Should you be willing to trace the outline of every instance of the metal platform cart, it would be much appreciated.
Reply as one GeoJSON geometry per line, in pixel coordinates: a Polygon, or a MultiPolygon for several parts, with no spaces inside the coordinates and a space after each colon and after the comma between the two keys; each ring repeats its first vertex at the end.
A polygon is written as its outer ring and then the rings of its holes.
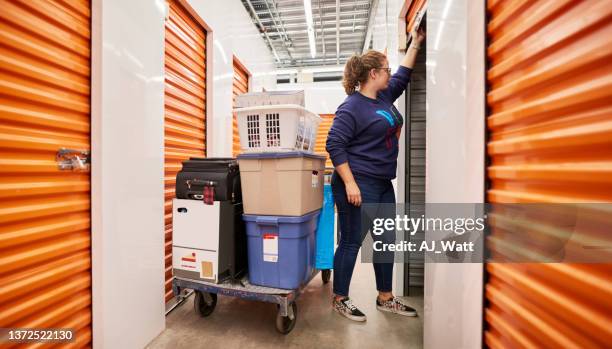
{"type": "MultiPolygon", "coordinates": [[[[194,290],[194,309],[200,316],[205,317],[211,315],[215,308],[217,301],[217,295],[221,295],[256,301],[267,302],[277,304],[278,313],[277,314],[275,324],[277,331],[282,334],[288,334],[294,328],[297,318],[297,306],[295,301],[312,279],[318,274],[318,270],[315,270],[307,281],[298,288],[291,290],[273,288],[251,285],[246,277],[242,278],[239,282],[235,281],[227,281],[220,284],[211,283],[200,281],[175,277],[173,281],[173,291],[175,296],[182,302],[184,296],[181,291],[184,289],[190,289],[194,290]]],[[[331,270],[327,269],[321,271],[322,280],[325,285],[329,282],[331,275],[331,270]]]]}

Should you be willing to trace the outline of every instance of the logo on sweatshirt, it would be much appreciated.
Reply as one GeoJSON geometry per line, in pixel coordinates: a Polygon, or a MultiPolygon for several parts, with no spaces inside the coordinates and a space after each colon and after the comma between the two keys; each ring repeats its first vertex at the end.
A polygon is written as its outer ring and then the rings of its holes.
{"type": "Polygon", "coordinates": [[[384,117],[389,123],[391,127],[394,127],[395,125],[395,120],[391,115],[390,113],[384,110],[380,109],[376,111],[376,115],[377,114],[384,117]]]}
{"type": "Polygon", "coordinates": [[[386,110],[379,109],[375,113],[386,119],[390,126],[387,130],[385,137],[385,143],[387,149],[393,149],[394,147],[393,137],[397,137],[396,135],[398,130],[401,126],[401,119],[396,119],[395,114],[392,110],[393,116],[386,110]]]}

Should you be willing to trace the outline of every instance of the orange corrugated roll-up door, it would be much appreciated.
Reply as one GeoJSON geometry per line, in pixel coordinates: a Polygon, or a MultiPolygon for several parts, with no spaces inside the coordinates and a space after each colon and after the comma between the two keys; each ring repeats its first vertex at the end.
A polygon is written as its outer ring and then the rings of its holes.
{"type": "Polygon", "coordinates": [[[406,32],[409,34],[413,26],[418,11],[422,9],[426,4],[428,0],[414,0],[410,1],[410,2],[407,13],[406,14],[406,32]]]}
{"type": "Polygon", "coordinates": [[[74,347],[91,346],[91,258],[90,175],[87,161],[90,148],[91,9],[89,1],[0,1],[0,177],[0,324],[1,328],[71,328],[76,329],[74,347]],[[82,163],[77,169],[71,166],[77,156],[82,163]],[[68,150],[63,156],[59,150],[63,148],[68,150]],[[62,165],[61,160],[68,160],[68,164],[62,165]]]}
{"type": "MultiPolygon", "coordinates": [[[[612,199],[612,8],[608,0],[588,0],[512,1],[488,0],[487,4],[488,18],[487,125],[489,136],[487,154],[489,159],[487,201],[493,203],[609,203],[612,199]]],[[[544,263],[486,263],[487,281],[485,287],[485,346],[495,348],[608,348],[612,342],[612,264],[544,263]]],[[[503,212],[493,222],[487,242],[492,254],[501,253],[497,238],[504,236],[503,217],[503,212]]],[[[525,231],[533,242],[542,239],[546,226],[554,226],[554,222],[544,219],[537,222],[538,228],[527,227],[525,231]]]]}
{"type": "MultiPolygon", "coordinates": [[[[249,88],[249,80],[250,74],[244,65],[235,57],[233,59],[233,95],[232,99],[234,109],[236,106],[236,98],[237,96],[248,92],[249,88]]],[[[232,152],[232,156],[235,157],[242,152],[241,150],[237,117],[236,113],[233,113],[232,124],[233,135],[232,152]]]]}
{"type": "Polygon", "coordinates": [[[317,132],[316,142],[314,151],[319,155],[323,155],[326,156],[326,161],[325,168],[333,168],[333,165],[327,152],[325,148],[328,134],[333,122],[334,114],[319,114],[322,120],[319,125],[317,132]]]}
{"type": "Polygon", "coordinates": [[[205,107],[206,49],[205,45],[206,37],[205,29],[177,1],[169,1],[170,12],[165,25],[165,163],[165,301],[172,299],[172,200],[175,196],[176,175],[180,171],[183,161],[191,157],[205,157],[206,151],[205,107]]]}

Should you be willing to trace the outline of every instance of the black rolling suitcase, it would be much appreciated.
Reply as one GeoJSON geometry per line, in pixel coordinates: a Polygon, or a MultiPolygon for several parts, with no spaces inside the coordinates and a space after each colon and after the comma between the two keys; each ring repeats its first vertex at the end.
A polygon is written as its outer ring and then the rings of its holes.
{"type": "Polygon", "coordinates": [[[176,198],[181,199],[204,200],[205,202],[218,201],[223,201],[242,202],[239,169],[236,158],[191,158],[182,163],[182,170],[177,174],[176,181],[176,198]]]}

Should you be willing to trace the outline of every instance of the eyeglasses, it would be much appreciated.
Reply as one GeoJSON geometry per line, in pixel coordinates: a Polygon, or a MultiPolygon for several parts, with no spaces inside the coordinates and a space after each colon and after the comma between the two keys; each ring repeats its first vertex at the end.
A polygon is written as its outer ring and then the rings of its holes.
{"type": "Polygon", "coordinates": [[[374,68],[378,70],[381,69],[379,70],[384,70],[389,74],[391,74],[392,69],[388,67],[383,67],[379,68],[374,68]]]}

